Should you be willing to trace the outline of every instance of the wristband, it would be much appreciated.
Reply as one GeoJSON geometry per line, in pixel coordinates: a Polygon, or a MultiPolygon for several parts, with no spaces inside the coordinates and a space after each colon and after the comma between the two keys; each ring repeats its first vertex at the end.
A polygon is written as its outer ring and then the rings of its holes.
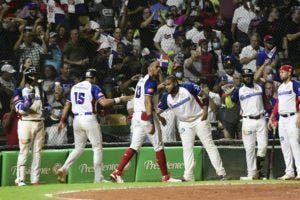
{"type": "Polygon", "coordinates": [[[121,98],[119,97],[117,98],[115,98],[113,99],[115,104],[117,104],[121,103],[121,98]]]}

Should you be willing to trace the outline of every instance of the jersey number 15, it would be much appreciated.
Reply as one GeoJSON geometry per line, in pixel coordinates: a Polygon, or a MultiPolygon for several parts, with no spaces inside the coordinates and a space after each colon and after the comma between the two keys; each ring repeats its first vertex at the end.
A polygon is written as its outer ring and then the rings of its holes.
{"type": "Polygon", "coordinates": [[[83,104],[84,102],[85,93],[76,92],[74,93],[75,95],[75,100],[76,104],[83,104]]]}

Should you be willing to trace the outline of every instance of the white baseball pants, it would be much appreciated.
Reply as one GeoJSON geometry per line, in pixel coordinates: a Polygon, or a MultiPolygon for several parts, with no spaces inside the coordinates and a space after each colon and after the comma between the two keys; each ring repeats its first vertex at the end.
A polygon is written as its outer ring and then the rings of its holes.
{"type": "Polygon", "coordinates": [[[288,117],[281,117],[280,115],[279,122],[279,134],[282,151],[286,167],[285,171],[286,175],[294,176],[294,169],[293,164],[294,164],[293,160],[295,160],[295,165],[297,170],[297,174],[299,177],[300,173],[300,135],[299,128],[296,127],[296,122],[298,115],[299,114],[295,114],[295,115],[288,117]]]}
{"type": "Polygon", "coordinates": [[[184,173],[183,178],[188,181],[190,180],[194,180],[193,170],[195,166],[193,147],[194,147],[195,136],[197,135],[202,143],[207,152],[211,162],[216,171],[217,175],[221,175],[225,176],[226,174],[225,170],[222,163],[218,150],[212,139],[211,128],[210,124],[207,120],[201,121],[201,119],[198,119],[192,122],[185,122],[179,121],[178,126],[179,132],[181,137],[183,149],[183,157],[185,169],[184,173]]]}
{"type": "Polygon", "coordinates": [[[26,163],[28,156],[29,151],[31,147],[32,155],[31,173],[30,177],[31,183],[38,183],[40,174],[41,158],[42,148],[44,144],[45,135],[44,128],[44,121],[26,121],[18,120],[18,129],[19,147],[20,149],[17,162],[17,176],[15,182],[18,183],[22,181],[25,182],[26,170],[26,163]]]}
{"type": "Polygon", "coordinates": [[[140,149],[143,143],[146,136],[147,136],[150,142],[153,146],[155,152],[157,152],[163,149],[163,145],[160,127],[157,119],[155,115],[154,117],[155,133],[151,135],[152,134],[149,134],[151,126],[151,123],[148,121],[141,120],[141,112],[135,112],[133,115],[131,127],[132,136],[130,148],[131,148],[137,151],[140,149]]]}
{"type": "Polygon", "coordinates": [[[75,116],[73,123],[74,134],[75,148],[70,154],[61,169],[68,172],[69,167],[78,159],[83,152],[87,142],[87,138],[91,142],[93,151],[93,160],[95,175],[94,182],[100,182],[103,180],[102,169],[102,156],[103,152],[102,147],[102,136],[100,126],[97,120],[95,115],[82,115],[78,116],[75,116]]]}
{"type": "Polygon", "coordinates": [[[248,177],[255,177],[257,174],[256,155],[255,151],[256,143],[257,140],[257,156],[261,157],[265,157],[267,149],[268,141],[268,137],[267,130],[266,121],[264,117],[261,118],[257,120],[255,119],[243,118],[242,125],[242,138],[244,146],[246,153],[246,157],[247,169],[248,177]]]}

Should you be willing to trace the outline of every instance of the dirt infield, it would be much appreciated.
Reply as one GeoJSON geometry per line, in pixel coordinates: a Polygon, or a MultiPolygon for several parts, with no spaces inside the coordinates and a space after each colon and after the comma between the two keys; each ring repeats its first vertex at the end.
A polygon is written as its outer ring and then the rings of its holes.
{"type": "Polygon", "coordinates": [[[91,191],[69,193],[56,195],[60,199],[79,199],[108,200],[179,200],[300,200],[300,184],[257,184],[235,185],[227,184],[225,185],[182,186],[165,187],[143,188],[116,189],[108,190],[100,190],[102,189],[91,191]]]}

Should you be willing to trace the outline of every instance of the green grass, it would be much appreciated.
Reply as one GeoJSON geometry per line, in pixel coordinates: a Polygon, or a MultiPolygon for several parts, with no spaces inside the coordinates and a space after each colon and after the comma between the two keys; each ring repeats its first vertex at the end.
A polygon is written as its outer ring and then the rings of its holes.
{"type": "Polygon", "coordinates": [[[52,199],[45,196],[45,194],[52,194],[60,192],[73,191],[87,190],[94,189],[107,189],[114,188],[149,187],[175,186],[180,186],[185,185],[183,186],[200,185],[217,185],[230,184],[234,185],[241,184],[280,184],[285,183],[292,184],[299,184],[300,187],[300,182],[292,181],[287,181],[285,182],[273,180],[263,181],[252,181],[248,182],[242,181],[238,181],[205,181],[182,183],[168,183],[152,182],[144,183],[136,182],[132,183],[116,184],[112,183],[92,184],[54,184],[35,186],[31,186],[17,187],[13,186],[7,187],[0,187],[0,200],[37,200],[52,199]]]}

